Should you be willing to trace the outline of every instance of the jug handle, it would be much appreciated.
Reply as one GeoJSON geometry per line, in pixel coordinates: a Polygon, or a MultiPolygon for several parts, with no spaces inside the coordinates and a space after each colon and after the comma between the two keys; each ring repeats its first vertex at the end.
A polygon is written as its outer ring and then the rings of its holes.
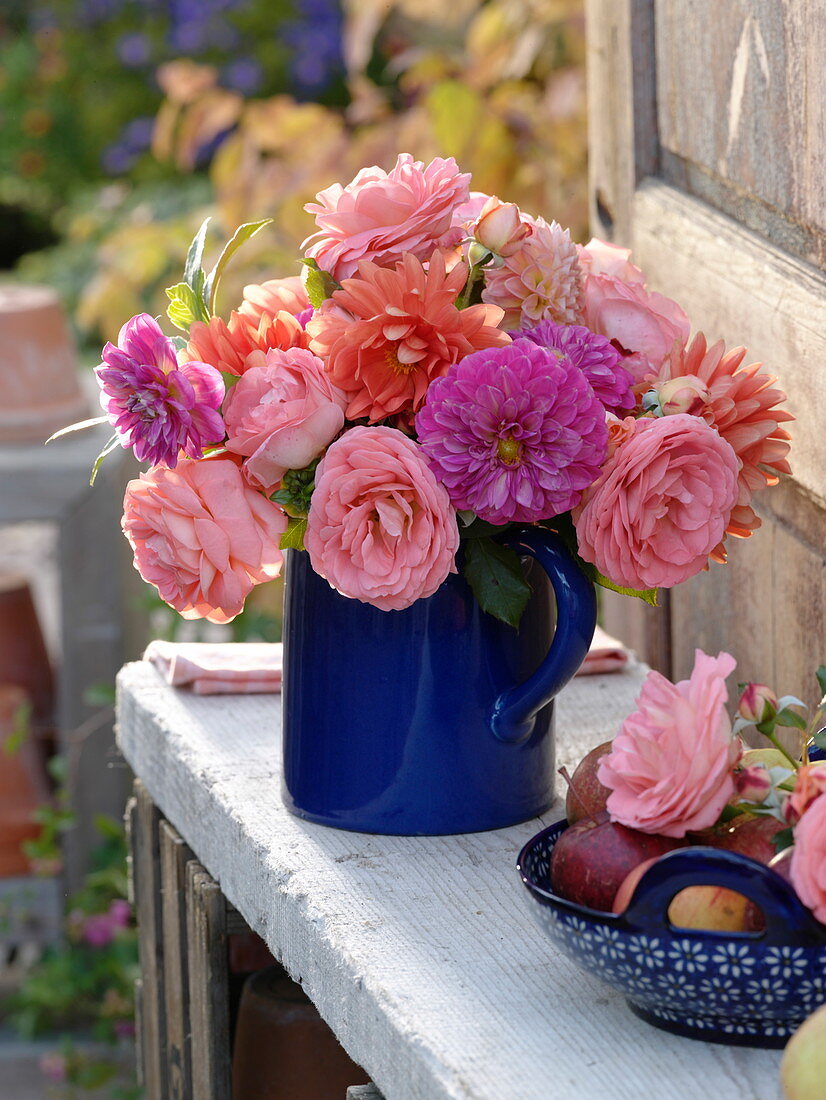
{"type": "Polygon", "coordinates": [[[597,607],[594,587],[560,538],[546,528],[526,527],[504,539],[505,544],[519,554],[532,556],[547,573],[553,587],[557,609],[556,629],[549,651],[537,670],[525,681],[503,691],[494,703],[491,718],[491,729],[500,740],[516,744],[524,743],[532,735],[536,715],[572,678],[580,666],[589,648],[595,630],[597,607]]]}

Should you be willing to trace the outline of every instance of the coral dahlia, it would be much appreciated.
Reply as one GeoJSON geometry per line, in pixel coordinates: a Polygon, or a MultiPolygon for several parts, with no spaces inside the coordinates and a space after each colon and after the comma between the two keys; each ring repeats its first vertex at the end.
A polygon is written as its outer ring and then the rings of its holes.
{"type": "Polygon", "coordinates": [[[186,353],[190,359],[204,360],[226,374],[241,375],[251,366],[263,364],[266,350],[274,349],[287,350],[294,347],[307,348],[308,338],[298,319],[282,309],[273,315],[263,311],[257,321],[244,313],[233,311],[228,324],[221,317],[212,317],[208,323],[195,322],[191,325],[186,353]]]}
{"type": "Polygon", "coordinates": [[[525,340],[518,340],[508,347],[477,352],[453,366],[445,377],[434,382],[415,421],[421,445],[439,481],[445,485],[455,508],[471,510],[490,523],[533,522],[563,513],[578,503],[584,490],[596,480],[608,449],[605,411],[582,372],[566,357],[558,358],[550,351],[525,340]]]}
{"type": "Polygon", "coordinates": [[[497,326],[503,311],[496,306],[479,304],[460,311],[454,304],[467,279],[467,266],[460,262],[447,273],[442,253],[434,253],[426,271],[419,260],[408,254],[390,270],[363,259],[359,265],[357,277],[347,279],[306,325],[311,338],[310,349],[324,359],[333,382],[348,394],[347,419],[367,418],[373,423],[403,411],[420,409],[431,381],[445,374],[451,365],[476,350],[510,343],[510,337],[497,326]]]}
{"type": "Polygon", "coordinates": [[[515,338],[524,338],[555,352],[564,353],[587,378],[598,398],[608,411],[629,410],[634,408],[636,402],[633,390],[634,380],[632,374],[622,366],[622,356],[606,337],[599,335],[580,325],[563,325],[550,321],[544,321],[534,328],[513,334],[515,338]]]}
{"type": "Polygon", "coordinates": [[[487,270],[483,301],[500,306],[505,312],[505,327],[512,329],[530,327],[545,319],[571,325],[581,319],[581,276],[576,245],[571,241],[569,230],[563,230],[556,221],[549,224],[540,217],[535,219],[523,214],[523,218],[530,226],[530,231],[515,252],[506,257],[501,267],[487,270]]]}
{"type": "Polygon", "coordinates": [[[731,446],[740,464],[737,500],[726,533],[747,538],[761,523],[749,504],[755,492],[777,483],[779,473],[791,473],[788,458],[790,434],[780,424],[794,420],[793,414],[776,407],[787,399],[785,393],[774,386],[775,378],[761,371],[761,363],[742,365],[747,349],[740,347],[727,352],[721,340],[709,347],[704,335],[699,333],[687,348],[667,358],[658,379],[653,383],[655,389],[674,379],[691,376],[700,380],[708,388],[708,397],[700,414],[731,446]]]}
{"type": "Polygon", "coordinates": [[[120,329],[117,347],[108,342],[103,349],[102,362],[95,370],[101,390],[100,401],[124,448],[132,448],[138,460],[175,468],[180,450],[192,458],[201,458],[205,444],[221,442],[225,433],[219,409],[225,390],[219,371],[206,362],[194,361],[178,364],[174,345],[151,316],[140,313],[120,329]]]}

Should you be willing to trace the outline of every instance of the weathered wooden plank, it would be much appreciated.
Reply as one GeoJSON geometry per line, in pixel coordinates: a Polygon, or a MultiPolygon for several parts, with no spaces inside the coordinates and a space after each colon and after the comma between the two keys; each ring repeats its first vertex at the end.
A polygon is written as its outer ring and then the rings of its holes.
{"type": "Polygon", "coordinates": [[[620,639],[642,660],[653,668],[667,676],[671,675],[673,660],[671,637],[670,592],[662,591],[659,597],[659,606],[652,607],[636,599],[600,589],[598,594],[600,610],[600,623],[609,634],[620,639]]]}
{"type": "Polygon", "coordinates": [[[129,801],[128,836],[131,850],[141,978],[139,1027],[140,1031],[141,1078],[148,1100],[160,1100],[167,1096],[165,1033],[164,971],[159,854],[159,813],[143,783],[137,780],[134,789],[134,799],[129,801]]]}
{"type": "Polygon", "coordinates": [[[218,885],[197,861],[193,860],[186,865],[187,949],[190,1027],[191,1033],[192,1100],[231,1100],[230,1024],[226,932],[226,903],[218,885]]]}
{"type": "MultiPolygon", "coordinates": [[[[198,858],[220,882],[223,891],[306,991],[347,1051],[389,1100],[492,1100],[503,1097],[531,1100],[597,1098],[679,1100],[708,1093],[717,1100],[776,1099],[779,1053],[688,1042],[647,1026],[628,1011],[622,998],[555,951],[536,925],[513,866],[520,846],[554,816],[486,834],[429,838],[366,836],[313,825],[291,816],[280,803],[279,704],[277,697],[200,698],[167,688],[155,670],[140,663],[122,672],[119,729],[122,748],[180,834],[197,842],[198,858]]],[[[645,671],[634,666],[628,673],[581,679],[566,687],[557,704],[558,763],[572,766],[588,748],[613,736],[621,719],[632,709],[645,671]]]]}
{"type": "MultiPolygon", "coordinates": [[[[729,186],[729,202],[736,193],[754,196],[765,208],[760,231],[786,247],[795,241],[815,263],[826,260],[826,207],[823,202],[823,181],[826,170],[826,74],[822,63],[826,50],[826,4],[821,0],[786,5],[769,0],[722,4],[717,0],[658,0],[656,7],[656,36],[659,134],[663,147],[677,158],[672,174],[681,162],[698,170],[684,172],[681,182],[695,187],[703,176],[729,186]],[[802,225],[809,231],[807,238],[790,236],[770,217],[774,211],[792,228],[802,225]]],[[[703,197],[714,202],[714,190],[706,186],[703,197]]]]}
{"type": "Polygon", "coordinates": [[[166,1030],[167,1077],[170,1100],[192,1100],[191,1045],[189,999],[186,899],[187,865],[193,858],[191,850],[167,821],[160,822],[160,853],[166,1030]]]}

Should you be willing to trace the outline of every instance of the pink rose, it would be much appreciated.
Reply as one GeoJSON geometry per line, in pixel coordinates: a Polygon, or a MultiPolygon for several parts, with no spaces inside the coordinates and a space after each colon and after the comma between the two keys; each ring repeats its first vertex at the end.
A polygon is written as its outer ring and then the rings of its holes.
{"type": "Polygon", "coordinates": [[[288,469],[302,469],[318,456],[343,427],[347,397],[330,381],[322,360],[307,350],[294,348],[287,351],[273,350],[267,352],[263,365],[250,367],[229,391],[224,408],[228,450],[246,457],[244,472],[252,484],[269,494],[276,489],[288,469]]]}
{"type": "Polygon", "coordinates": [[[342,594],[387,610],[403,610],[420,598],[431,596],[456,568],[454,558],[459,542],[456,516],[444,487],[436,479],[417,444],[399,431],[383,426],[352,428],[330,446],[318,467],[304,542],[314,569],[342,594]]]}
{"type": "Polygon", "coordinates": [[[530,226],[522,220],[518,206],[512,203],[503,202],[495,196],[490,196],[482,208],[474,226],[474,238],[490,252],[506,258],[519,250],[520,244],[530,233],[530,226]]]}
{"type": "Polygon", "coordinates": [[[583,300],[585,324],[593,331],[606,336],[625,353],[623,364],[633,375],[637,383],[658,372],[669,353],[685,344],[689,336],[690,326],[687,316],[677,303],[661,295],[647,291],[638,283],[630,283],[610,275],[590,274],[584,279],[583,300]]]}
{"type": "Polygon", "coordinates": [[[730,445],[703,420],[684,414],[654,419],[641,418],[635,422],[633,434],[618,446],[574,513],[580,554],[614,583],[639,590],[657,587],[670,588],[701,571],[723,538],[737,495],[738,461],[730,445]]]}
{"type": "Polygon", "coordinates": [[[679,838],[714,825],[735,790],[732,772],[741,750],[739,739],[735,737],[725,707],[728,697],[725,680],[737,664],[732,656],[724,652],[713,658],[697,649],[691,678],[674,684],[654,670],[648,674],[637,701],[637,710],[626,718],[609,751],[599,762],[597,779],[611,791],[606,803],[610,819],[644,832],[679,838]]]}
{"type": "Polygon", "coordinates": [[[302,243],[308,257],[315,258],[320,267],[332,273],[339,282],[355,273],[360,260],[369,259],[383,266],[392,265],[407,252],[424,262],[436,247],[449,248],[459,243],[463,233],[452,224],[455,207],[468,200],[469,174],[461,174],[454,159],[436,158],[426,167],[409,154],[400,154],[390,174],[377,167],[364,168],[346,187],[336,184],[317,194],[315,203],[308,203],[304,208],[314,215],[320,230],[302,243]]]}
{"type": "Polygon", "coordinates": [[[790,868],[791,882],[801,901],[813,911],[815,918],[826,924],[826,794],[820,794],[811,804],[794,829],[794,844],[790,868]]]}
{"type": "Polygon", "coordinates": [[[289,276],[265,281],[261,284],[250,284],[243,288],[243,300],[238,312],[252,318],[257,326],[264,312],[274,318],[279,311],[285,311],[297,317],[309,307],[310,303],[300,276],[289,276]]]}
{"type": "Polygon", "coordinates": [[[579,246],[579,263],[585,275],[607,275],[623,282],[644,285],[645,277],[641,269],[630,261],[631,250],[593,237],[586,246],[579,246]]]}
{"type": "Polygon", "coordinates": [[[788,822],[793,824],[800,820],[814,801],[822,794],[826,792],[826,763],[817,763],[801,766],[798,770],[795,777],[795,786],[785,803],[784,810],[785,816],[788,822]]]}
{"type": "Polygon", "coordinates": [[[176,468],[154,467],[126,486],[122,527],[134,551],[134,563],[143,579],[156,587],[163,599],[186,619],[204,618],[217,623],[228,623],[242,610],[247,594],[258,584],[277,577],[283,561],[279,541],[287,526],[287,517],[281,509],[247,485],[237,464],[228,458],[180,462],[176,468]]]}

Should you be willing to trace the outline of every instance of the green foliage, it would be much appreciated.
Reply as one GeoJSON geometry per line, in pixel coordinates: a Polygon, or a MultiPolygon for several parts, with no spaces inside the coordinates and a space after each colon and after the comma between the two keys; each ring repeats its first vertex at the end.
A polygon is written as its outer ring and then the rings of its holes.
{"type": "Polygon", "coordinates": [[[320,269],[315,259],[306,257],[302,262],[302,281],[312,306],[317,310],[338,289],[340,289],[340,285],[329,272],[320,269]]]}
{"type": "Polygon", "coordinates": [[[469,539],[466,543],[463,572],[482,609],[516,629],[530,596],[530,588],[524,577],[521,561],[518,554],[487,537],[469,539]]]}
{"type": "Polygon", "coordinates": [[[307,527],[307,521],[306,517],[298,518],[291,517],[286,530],[280,540],[280,547],[282,550],[289,549],[304,550],[304,537],[307,527]]]}
{"type": "Polygon", "coordinates": [[[288,470],[282,479],[281,488],[272,495],[272,500],[281,506],[289,516],[297,519],[305,517],[309,511],[311,498],[314,488],[315,473],[319,463],[320,459],[315,459],[311,464],[301,470],[288,470]]]}

